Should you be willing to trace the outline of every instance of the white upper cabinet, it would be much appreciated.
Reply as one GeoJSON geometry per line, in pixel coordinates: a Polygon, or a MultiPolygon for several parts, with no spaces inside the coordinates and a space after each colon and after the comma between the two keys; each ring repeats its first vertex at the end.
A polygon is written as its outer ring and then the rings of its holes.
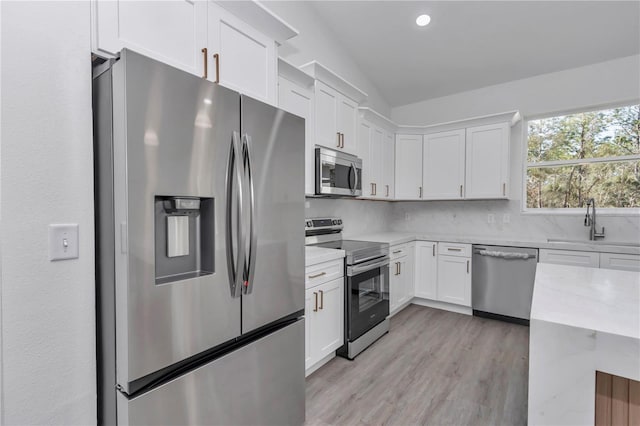
{"type": "Polygon", "coordinates": [[[113,57],[123,48],[130,49],[196,75],[204,76],[204,53],[202,49],[207,47],[207,2],[202,0],[196,1],[181,0],[165,1],[127,1],[123,0],[107,1],[94,0],[91,4],[92,14],[92,51],[100,56],[113,57]]]}
{"type": "Polygon", "coordinates": [[[255,1],[235,2],[221,2],[224,7],[214,1],[194,0],[133,1],[129,0],[92,0],[92,51],[99,56],[115,57],[122,48],[127,48],[196,75],[203,77],[245,94],[275,105],[277,100],[277,45],[294,36],[298,33],[260,3],[255,1]]]}
{"type": "Polygon", "coordinates": [[[388,129],[395,128],[395,124],[383,116],[367,107],[361,107],[358,131],[358,154],[363,162],[363,198],[369,198],[385,200],[392,200],[394,196],[394,172],[395,168],[394,161],[394,132],[388,129]]]}
{"type": "Polygon", "coordinates": [[[314,110],[315,106],[313,89],[314,81],[309,75],[301,71],[296,67],[280,58],[278,64],[279,79],[278,80],[278,106],[283,109],[304,118],[305,120],[305,194],[310,195],[315,194],[315,162],[314,139],[314,110]]]}
{"type": "Polygon", "coordinates": [[[381,187],[381,198],[388,199],[394,199],[395,195],[395,179],[394,175],[395,171],[395,134],[390,132],[385,132],[383,145],[382,156],[383,177],[382,179],[383,187],[381,187]]]}
{"type": "Polygon", "coordinates": [[[315,138],[316,144],[337,149],[341,148],[341,141],[340,132],[338,132],[338,105],[340,101],[338,92],[318,80],[315,84],[315,108],[316,114],[315,121],[315,138]]]}
{"type": "Polygon", "coordinates": [[[508,198],[509,154],[509,141],[510,127],[508,123],[501,123],[467,128],[466,133],[466,187],[465,198],[470,199],[485,199],[508,198]]]}
{"type": "Polygon", "coordinates": [[[357,112],[359,103],[367,98],[367,94],[363,92],[317,62],[313,61],[300,67],[300,69],[312,76],[315,80],[315,144],[356,155],[358,151],[357,134],[358,121],[357,112]]]}
{"type": "Polygon", "coordinates": [[[424,135],[423,162],[423,198],[440,200],[449,199],[464,199],[465,163],[465,129],[424,135]]]}
{"type": "Polygon", "coordinates": [[[208,36],[209,55],[208,66],[208,79],[222,85],[268,103],[275,104],[277,80],[276,75],[277,65],[276,42],[272,39],[247,24],[223,8],[213,2],[208,3],[208,19],[209,23],[208,36]]]}
{"type": "Polygon", "coordinates": [[[422,199],[423,191],[422,185],[423,141],[422,135],[406,135],[396,134],[395,155],[395,199],[416,200],[422,199]]]}

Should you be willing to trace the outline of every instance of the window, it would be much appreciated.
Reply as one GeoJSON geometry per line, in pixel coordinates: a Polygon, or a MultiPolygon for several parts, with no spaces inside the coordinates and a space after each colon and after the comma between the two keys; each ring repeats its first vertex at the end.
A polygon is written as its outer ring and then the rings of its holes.
{"type": "Polygon", "coordinates": [[[533,120],[528,122],[528,139],[526,189],[526,207],[530,209],[551,208],[582,208],[590,198],[594,198],[598,207],[611,208],[625,208],[640,207],[640,104],[622,107],[533,120]]]}

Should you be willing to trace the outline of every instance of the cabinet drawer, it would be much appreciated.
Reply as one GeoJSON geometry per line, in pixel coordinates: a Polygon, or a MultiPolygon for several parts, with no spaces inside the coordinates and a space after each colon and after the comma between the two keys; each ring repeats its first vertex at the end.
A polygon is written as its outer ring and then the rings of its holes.
{"type": "Polygon", "coordinates": [[[640,271],[640,255],[628,254],[600,253],[600,268],[633,271],[640,271]]]}
{"type": "Polygon", "coordinates": [[[438,253],[442,255],[454,256],[463,257],[471,257],[471,244],[465,244],[455,243],[439,242],[438,245],[438,253]]]}
{"type": "Polygon", "coordinates": [[[595,252],[589,252],[565,250],[545,249],[541,249],[539,252],[539,263],[544,263],[581,266],[597,268],[599,267],[599,253],[595,252]]]}
{"type": "Polygon", "coordinates": [[[344,259],[339,259],[337,260],[329,261],[306,267],[305,272],[305,288],[308,289],[315,286],[344,276],[344,259]]]}
{"type": "Polygon", "coordinates": [[[409,244],[398,244],[400,245],[395,245],[391,247],[390,248],[390,259],[393,260],[407,255],[408,253],[409,244]]]}

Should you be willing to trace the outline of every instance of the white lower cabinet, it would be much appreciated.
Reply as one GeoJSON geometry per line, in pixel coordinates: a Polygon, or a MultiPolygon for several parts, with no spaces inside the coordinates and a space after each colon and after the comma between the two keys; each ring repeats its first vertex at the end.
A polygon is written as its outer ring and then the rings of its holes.
{"type": "Polygon", "coordinates": [[[539,254],[539,263],[546,263],[566,265],[582,266],[596,268],[633,271],[640,271],[640,255],[630,254],[605,253],[567,250],[544,249],[540,249],[539,254]]]}
{"type": "Polygon", "coordinates": [[[600,268],[620,270],[635,271],[640,271],[640,255],[628,254],[600,253],[600,268]]]}
{"type": "Polygon", "coordinates": [[[412,244],[403,244],[405,245],[391,247],[391,252],[389,289],[390,315],[393,315],[410,302],[414,294],[414,252],[412,244]],[[393,255],[396,251],[396,256],[393,255]]]}
{"type": "Polygon", "coordinates": [[[589,252],[565,250],[545,249],[540,249],[539,254],[539,263],[545,263],[567,265],[583,266],[597,268],[599,267],[599,253],[595,252],[589,252]]]}
{"type": "Polygon", "coordinates": [[[336,278],[333,272],[338,265],[342,268],[343,259],[338,261],[328,262],[324,264],[307,267],[307,280],[305,298],[305,366],[308,375],[324,363],[329,360],[331,355],[344,343],[344,277],[342,272],[340,277],[336,278]],[[333,279],[326,281],[328,277],[333,279]]]}
{"type": "Polygon", "coordinates": [[[437,300],[437,261],[438,257],[437,248],[437,242],[417,241],[415,248],[415,296],[426,299],[437,300]]]}
{"type": "Polygon", "coordinates": [[[445,255],[441,255],[438,259],[437,282],[437,290],[438,300],[449,303],[466,306],[471,306],[471,259],[466,257],[461,257],[445,255]]]}

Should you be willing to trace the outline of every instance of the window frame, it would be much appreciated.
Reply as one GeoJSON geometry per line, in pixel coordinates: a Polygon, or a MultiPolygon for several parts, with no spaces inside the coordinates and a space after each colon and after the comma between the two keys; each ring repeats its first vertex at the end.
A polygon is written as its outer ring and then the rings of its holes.
{"type": "MultiPolygon", "coordinates": [[[[527,208],[527,191],[528,171],[531,165],[536,165],[533,168],[571,166],[581,164],[590,164],[632,161],[640,161],[640,154],[610,157],[603,157],[574,160],[557,160],[534,163],[528,163],[528,136],[529,122],[553,117],[612,109],[640,104],[640,98],[624,102],[592,106],[523,117],[522,136],[522,151],[521,160],[522,166],[521,181],[521,213],[531,215],[564,215],[573,216],[584,215],[586,208],[527,208]]],[[[600,207],[596,206],[598,215],[607,216],[640,216],[640,207],[625,208],[619,207],[600,207]]]]}

